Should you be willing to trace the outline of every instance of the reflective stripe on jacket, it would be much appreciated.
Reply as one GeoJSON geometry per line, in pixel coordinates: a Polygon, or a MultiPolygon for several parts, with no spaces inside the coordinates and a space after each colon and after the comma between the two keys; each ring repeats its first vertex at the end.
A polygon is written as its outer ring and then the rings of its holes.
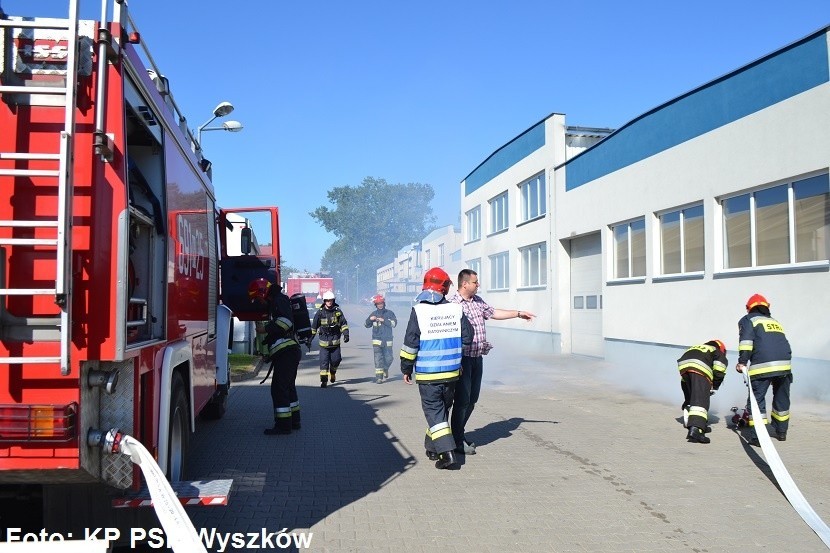
{"type": "Polygon", "coordinates": [[[725,376],[728,363],[726,356],[720,349],[709,344],[702,344],[693,346],[686,350],[677,361],[679,372],[681,376],[687,372],[695,372],[704,376],[713,384],[714,389],[718,389],[725,376]]]}

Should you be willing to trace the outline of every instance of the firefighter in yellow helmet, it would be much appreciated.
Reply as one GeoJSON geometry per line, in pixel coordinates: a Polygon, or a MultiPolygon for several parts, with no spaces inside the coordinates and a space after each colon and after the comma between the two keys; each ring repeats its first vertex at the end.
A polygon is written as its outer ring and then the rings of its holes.
{"type": "Polygon", "coordinates": [[[265,333],[264,342],[271,364],[269,374],[273,371],[271,387],[271,394],[274,413],[274,426],[263,431],[267,435],[291,434],[292,429],[300,429],[300,408],[295,384],[298,367],[302,354],[295,334],[293,312],[289,298],[276,286],[264,278],[257,278],[250,283],[248,292],[251,302],[266,306],[267,312],[267,321],[262,328],[265,333]]]}
{"type": "MultiPolygon", "coordinates": [[[[751,388],[759,407],[762,421],[756,421],[750,418],[749,426],[754,428],[749,441],[754,445],[759,445],[755,425],[759,422],[763,425],[767,424],[765,397],[770,386],[773,390],[771,421],[774,436],[780,441],[786,440],[790,413],[790,386],[793,380],[791,365],[792,351],[782,326],[777,320],[771,317],[770,304],[762,294],[753,294],[746,303],[747,314],[739,320],[739,359],[735,369],[739,372],[747,371],[751,388]]],[[[746,409],[751,412],[749,397],[746,409]]]]}
{"type": "Polygon", "coordinates": [[[682,406],[684,426],[688,428],[687,440],[691,442],[704,443],[710,443],[710,438],[704,435],[712,430],[708,423],[708,413],[710,402],[710,395],[719,388],[724,378],[728,364],[725,344],[719,340],[712,340],[703,344],[690,347],[681,356],[677,361],[679,371],[681,379],[681,386],[684,396],[684,402],[682,406]]]}
{"type": "Polygon", "coordinates": [[[334,383],[336,379],[336,372],[342,360],[341,349],[341,336],[344,343],[349,342],[349,327],[345,316],[336,301],[334,293],[329,290],[322,295],[323,304],[314,317],[312,324],[312,334],[317,336],[320,349],[319,358],[321,387],[325,388],[330,381],[334,383]]]}
{"type": "Polygon", "coordinates": [[[449,421],[449,415],[461,366],[462,346],[472,343],[474,330],[459,304],[449,303],[445,297],[452,283],[446,271],[436,267],[427,271],[424,276],[423,291],[416,298],[417,304],[412,308],[400,354],[402,372],[406,384],[412,384],[413,372],[421,398],[422,409],[428,425],[425,440],[426,455],[438,469],[446,469],[457,463],[454,451],[456,446],[449,421]]]}
{"type": "Polygon", "coordinates": [[[375,376],[375,382],[379,384],[388,376],[388,372],[393,360],[393,329],[397,324],[397,319],[394,312],[386,308],[385,297],[379,294],[371,298],[376,309],[368,316],[364,324],[365,328],[372,328],[372,341],[374,354],[375,376]]]}

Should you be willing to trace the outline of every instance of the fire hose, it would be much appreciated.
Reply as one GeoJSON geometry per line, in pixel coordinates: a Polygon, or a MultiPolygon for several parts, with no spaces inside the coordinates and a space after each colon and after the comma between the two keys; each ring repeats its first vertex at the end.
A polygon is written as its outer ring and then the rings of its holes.
{"type": "MultiPolygon", "coordinates": [[[[830,529],[809,504],[793,480],[783,463],[768,433],[763,425],[759,430],[756,425],[756,434],[760,444],[763,455],[775,478],[786,498],[805,523],[815,532],[828,548],[830,548],[830,529]]],[[[758,404],[751,387],[747,367],[742,372],[744,382],[747,387],[750,400],[752,418],[756,421],[763,421],[758,404]]]]}
{"type": "Polygon", "coordinates": [[[164,474],[149,452],[140,442],[129,435],[125,435],[121,440],[120,446],[120,452],[130,456],[132,462],[139,466],[147,484],[153,502],[153,506],[160,522],[167,537],[167,544],[177,553],[207,553],[205,548],[191,521],[175,493],[172,489],[164,474]]]}

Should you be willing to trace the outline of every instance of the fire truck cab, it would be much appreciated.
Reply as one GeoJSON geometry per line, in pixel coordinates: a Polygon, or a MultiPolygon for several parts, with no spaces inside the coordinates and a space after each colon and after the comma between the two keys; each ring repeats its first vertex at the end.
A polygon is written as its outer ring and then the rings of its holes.
{"type": "MultiPolygon", "coordinates": [[[[172,482],[185,479],[188,443],[197,415],[222,416],[229,386],[227,356],[231,315],[246,321],[266,316],[246,296],[248,282],[260,276],[279,284],[279,228],[277,207],[222,210],[216,204],[210,164],[173,97],[169,81],[155,65],[122,0],[101,0],[101,21],[80,20],[77,0],[67,0],[67,18],[0,16],[0,372],[0,497],[36,498],[43,506],[41,526],[57,531],[113,524],[113,505],[130,505],[125,492],[138,492],[141,474],[126,455],[116,455],[119,437],[127,433],[144,443],[172,482]],[[230,255],[227,242],[233,224],[227,213],[254,210],[264,213],[269,228],[257,236],[272,243],[269,255],[256,255],[242,247],[240,255],[230,255]]],[[[240,234],[250,241],[251,229],[240,234]]]]}

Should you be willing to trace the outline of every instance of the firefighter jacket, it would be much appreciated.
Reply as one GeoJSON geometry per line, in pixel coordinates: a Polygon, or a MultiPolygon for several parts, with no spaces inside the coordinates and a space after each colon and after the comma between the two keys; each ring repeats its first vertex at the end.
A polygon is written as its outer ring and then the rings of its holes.
{"type": "Polygon", "coordinates": [[[264,343],[268,348],[268,352],[269,356],[274,354],[284,349],[292,347],[300,347],[295,335],[293,311],[289,298],[279,290],[268,297],[268,303],[269,319],[264,328],[266,335],[264,339],[264,343]]]}
{"type": "Polygon", "coordinates": [[[757,308],[753,308],[748,314],[739,320],[739,364],[749,365],[748,369],[750,378],[770,378],[791,373],[791,347],[779,322],[757,308]]]}
{"type": "Polygon", "coordinates": [[[688,372],[693,372],[706,377],[712,385],[715,390],[719,388],[725,376],[728,365],[728,361],[726,355],[716,346],[709,343],[699,345],[695,345],[686,350],[677,361],[679,372],[681,377],[688,372]]]}
{"type": "Polygon", "coordinates": [[[349,333],[349,328],[346,318],[338,304],[334,303],[330,309],[325,306],[321,307],[315,315],[312,324],[312,336],[317,335],[320,348],[335,348],[340,346],[342,334],[344,341],[348,341],[349,333]]]}
{"type": "Polygon", "coordinates": [[[392,329],[396,327],[397,323],[397,319],[393,311],[384,308],[382,309],[377,309],[368,316],[365,322],[365,328],[372,328],[372,342],[373,346],[384,346],[391,347],[393,342],[393,333],[392,329]],[[374,321],[370,320],[372,316],[376,317],[374,321]],[[383,319],[382,321],[377,319],[383,319]]]}
{"type": "Polygon", "coordinates": [[[450,382],[459,378],[461,365],[462,346],[472,343],[474,330],[459,304],[450,303],[443,297],[439,303],[421,302],[412,308],[400,354],[402,374],[411,376],[414,370],[416,383],[423,384],[450,382]]]}

